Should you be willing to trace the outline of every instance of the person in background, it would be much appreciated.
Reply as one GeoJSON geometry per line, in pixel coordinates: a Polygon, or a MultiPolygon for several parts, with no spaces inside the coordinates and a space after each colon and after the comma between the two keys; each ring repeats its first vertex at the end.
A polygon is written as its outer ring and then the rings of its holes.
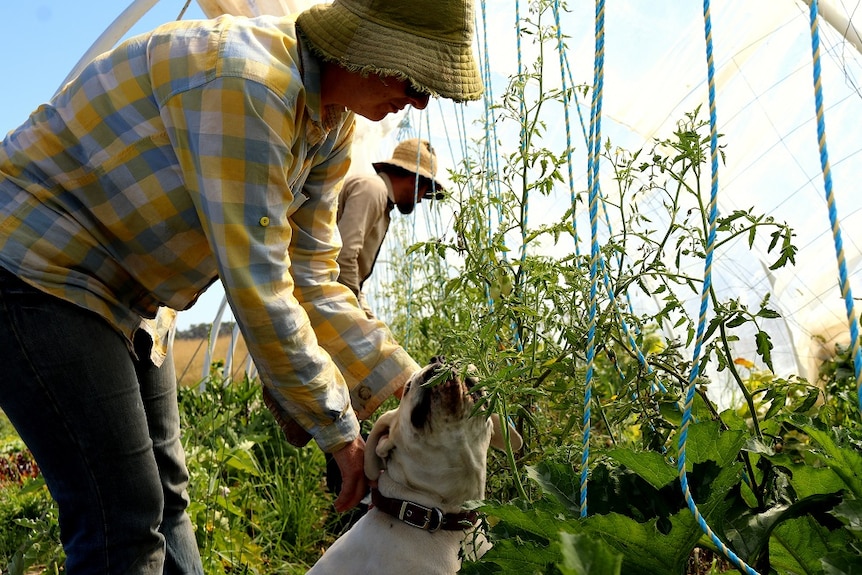
{"type": "Polygon", "coordinates": [[[337,260],[339,267],[338,281],[350,288],[356,296],[360,305],[370,319],[375,317],[367,302],[362,289],[364,283],[372,273],[381,247],[390,225],[392,208],[396,207],[404,215],[411,215],[416,204],[425,199],[443,199],[445,190],[435,179],[437,168],[437,157],[431,145],[427,140],[410,139],[400,142],[394,149],[390,159],[372,164],[377,175],[357,175],[346,178],[339,199],[337,222],[343,245],[337,260]]]}
{"type": "Polygon", "coordinates": [[[221,282],[261,378],[268,404],[291,440],[299,444],[311,438],[337,461],[345,485],[334,505],[339,512],[352,508],[366,492],[359,422],[400,389],[419,367],[380,321],[366,318],[349,289],[336,281],[339,240],[336,217],[340,185],[349,168],[355,113],[375,121],[410,105],[423,110],[432,96],[461,101],[479,99],[483,88],[472,50],[473,0],[335,0],[290,17],[233,18],[172,22],[130,39],[93,60],[49,102],[41,106],[0,144],[0,406],[33,454],[57,503],[67,574],[202,573],[201,561],[188,515],[188,475],[180,435],[176,380],[171,354],[175,310],[188,309],[215,280],[221,282]]]}

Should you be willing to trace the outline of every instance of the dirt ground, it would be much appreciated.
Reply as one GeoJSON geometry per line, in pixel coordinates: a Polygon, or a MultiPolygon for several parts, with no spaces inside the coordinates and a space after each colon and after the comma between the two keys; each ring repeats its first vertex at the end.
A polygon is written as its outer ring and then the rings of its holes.
{"type": "Polygon", "coordinates": [[[687,575],[708,575],[711,573],[721,573],[738,572],[729,561],[709,550],[697,547],[694,550],[689,558],[688,567],[686,571],[687,575]]]}

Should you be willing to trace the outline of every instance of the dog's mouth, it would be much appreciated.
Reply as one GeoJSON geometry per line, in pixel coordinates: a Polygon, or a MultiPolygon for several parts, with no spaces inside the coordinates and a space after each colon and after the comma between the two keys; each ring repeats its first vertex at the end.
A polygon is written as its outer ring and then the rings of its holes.
{"type": "Polygon", "coordinates": [[[416,394],[411,415],[411,423],[418,428],[426,426],[431,418],[432,404],[435,411],[439,409],[442,413],[459,418],[469,416],[475,404],[483,399],[484,391],[478,384],[478,378],[467,370],[464,376],[455,366],[447,363],[443,357],[435,356],[427,366],[405,387],[404,398],[409,394],[416,394]]]}

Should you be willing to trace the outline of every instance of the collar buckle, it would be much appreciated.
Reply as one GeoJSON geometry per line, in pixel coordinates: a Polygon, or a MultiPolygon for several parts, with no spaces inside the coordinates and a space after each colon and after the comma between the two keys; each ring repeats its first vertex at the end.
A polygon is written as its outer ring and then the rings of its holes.
{"type": "Polygon", "coordinates": [[[411,526],[432,532],[438,531],[443,525],[443,512],[438,508],[429,508],[410,501],[403,501],[398,514],[398,519],[411,526]]]}

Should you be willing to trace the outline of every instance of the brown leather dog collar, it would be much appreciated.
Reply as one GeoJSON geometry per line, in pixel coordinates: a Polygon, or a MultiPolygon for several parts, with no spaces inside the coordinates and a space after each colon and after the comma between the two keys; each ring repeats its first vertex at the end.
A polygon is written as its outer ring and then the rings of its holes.
{"type": "Polygon", "coordinates": [[[372,505],[382,511],[411,526],[433,532],[440,530],[465,530],[475,525],[479,517],[479,513],[475,511],[466,511],[458,513],[444,513],[437,507],[428,507],[409,501],[384,496],[376,489],[371,489],[371,495],[372,505]]]}

